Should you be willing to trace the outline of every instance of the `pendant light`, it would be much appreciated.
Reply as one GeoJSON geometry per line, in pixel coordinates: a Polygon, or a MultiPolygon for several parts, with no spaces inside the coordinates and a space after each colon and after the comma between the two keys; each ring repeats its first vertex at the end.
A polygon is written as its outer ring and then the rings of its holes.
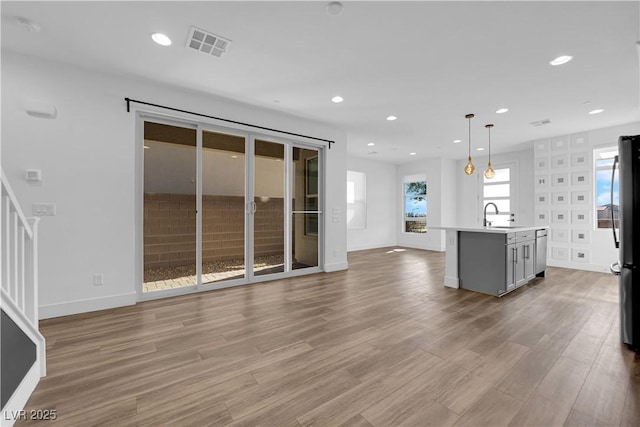
{"type": "Polygon", "coordinates": [[[489,141],[489,159],[487,168],[484,173],[485,178],[490,179],[491,179],[495,176],[495,172],[493,168],[492,169],[491,158],[491,145],[490,132],[491,128],[495,125],[491,124],[488,124],[484,126],[488,129],[489,141]]]}
{"type": "Polygon", "coordinates": [[[475,167],[472,162],[471,151],[471,120],[474,116],[474,114],[468,114],[464,116],[467,118],[469,122],[469,150],[468,163],[465,165],[464,170],[465,174],[470,175],[474,174],[475,168],[475,167]]]}

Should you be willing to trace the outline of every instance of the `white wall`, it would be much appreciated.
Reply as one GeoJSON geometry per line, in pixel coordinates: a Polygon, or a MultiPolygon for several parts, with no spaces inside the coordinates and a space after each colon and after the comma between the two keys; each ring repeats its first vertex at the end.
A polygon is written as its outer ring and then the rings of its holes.
{"type": "Polygon", "coordinates": [[[396,165],[348,156],[347,161],[347,169],[354,171],[366,173],[366,229],[347,230],[347,245],[348,251],[353,251],[381,247],[392,246],[396,244],[397,208],[394,203],[397,194],[396,177],[396,165]]]}
{"type": "Polygon", "coordinates": [[[42,318],[134,303],[137,297],[135,245],[136,169],[135,114],[126,112],[124,97],[148,101],[337,141],[330,150],[326,150],[326,210],[333,215],[325,215],[326,244],[324,256],[326,270],[346,269],[346,133],[319,123],[221,98],[120,75],[115,76],[2,51],[2,131],[3,151],[2,166],[24,209],[29,212],[33,203],[48,202],[57,204],[57,217],[43,217],[40,228],[40,311],[42,318]],[[27,115],[22,106],[28,98],[55,104],[59,113],[56,119],[35,118],[27,115]],[[25,168],[41,169],[43,179],[41,185],[30,186],[23,179],[25,168]],[[104,274],[104,286],[93,286],[92,280],[94,272],[104,274]],[[331,216],[336,216],[339,222],[333,222],[331,216]]]}
{"type": "Polygon", "coordinates": [[[441,204],[442,202],[441,226],[455,226],[457,223],[457,199],[458,181],[462,178],[458,172],[456,160],[441,158],[441,204]]]}
{"type": "MultiPolygon", "coordinates": [[[[515,190],[515,205],[511,208],[515,215],[515,225],[529,226],[534,224],[534,190],[533,186],[534,176],[533,166],[534,160],[533,148],[519,151],[492,155],[492,165],[497,169],[501,164],[514,163],[517,182],[515,190]]],[[[456,165],[457,181],[457,225],[482,226],[482,198],[477,198],[480,194],[480,185],[488,160],[487,156],[479,157],[473,157],[473,162],[476,168],[475,174],[469,176],[465,175],[463,170],[467,160],[459,160],[456,165]]]]}

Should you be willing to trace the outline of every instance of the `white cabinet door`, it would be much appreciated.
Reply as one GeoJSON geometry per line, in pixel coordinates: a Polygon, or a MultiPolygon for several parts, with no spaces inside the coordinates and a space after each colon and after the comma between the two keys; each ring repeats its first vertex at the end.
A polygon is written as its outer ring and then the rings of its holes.
{"type": "Polygon", "coordinates": [[[514,269],[515,283],[516,287],[522,285],[526,281],[525,274],[525,261],[524,254],[525,252],[523,243],[516,244],[514,269]]]}
{"type": "Polygon", "coordinates": [[[528,281],[535,277],[535,241],[529,241],[523,243],[523,253],[524,279],[528,281]]]}
{"type": "Polygon", "coordinates": [[[506,291],[512,291],[516,286],[516,249],[517,251],[516,244],[511,244],[506,246],[506,291]]]}

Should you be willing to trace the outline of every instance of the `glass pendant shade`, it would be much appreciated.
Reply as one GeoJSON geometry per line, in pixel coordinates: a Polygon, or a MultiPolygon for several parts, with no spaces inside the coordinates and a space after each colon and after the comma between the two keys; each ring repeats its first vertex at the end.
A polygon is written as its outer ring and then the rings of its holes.
{"type": "Polygon", "coordinates": [[[472,175],[475,171],[475,166],[473,165],[471,156],[469,156],[468,159],[468,163],[465,165],[464,170],[465,174],[470,175],[472,175]]]}
{"type": "Polygon", "coordinates": [[[471,120],[474,116],[474,114],[468,114],[464,117],[468,119],[469,127],[469,150],[468,161],[464,168],[464,171],[466,175],[472,175],[475,171],[475,167],[472,162],[471,151],[471,120]]]}

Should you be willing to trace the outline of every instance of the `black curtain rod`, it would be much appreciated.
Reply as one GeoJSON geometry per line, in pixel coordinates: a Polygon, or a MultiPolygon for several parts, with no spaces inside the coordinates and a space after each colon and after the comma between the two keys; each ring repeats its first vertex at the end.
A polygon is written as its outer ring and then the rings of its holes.
{"type": "Polygon", "coordinates": [[[231,120],[204,114],[156,104],[132,99],[125,97],[125,100],[127,104],[127,112],[130,112],[130,103],[134,103],[146,105],[174,111],[213,119],[235,124],[251,127],[263,130],[271,131],[293,136],[301,137],[314,140],[326,142],[328,143],[329,149],[331,149],[331,144],[336,142],[335,141],[304,135],[256,125],[248,123],[231,120]]]}

